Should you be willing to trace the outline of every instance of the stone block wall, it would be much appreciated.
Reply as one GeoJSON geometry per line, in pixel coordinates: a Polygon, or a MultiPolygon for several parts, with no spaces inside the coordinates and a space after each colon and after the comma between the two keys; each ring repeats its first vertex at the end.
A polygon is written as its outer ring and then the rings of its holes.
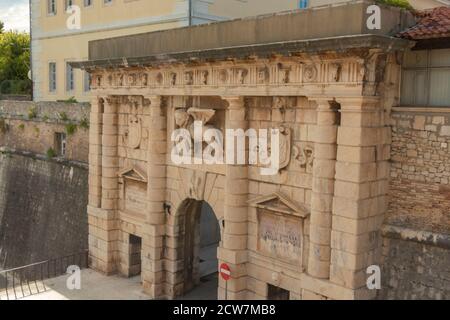
{"type": "Polygon", "coordinates": [[[88,248],[88,228],[86,210],[88,194],[88,146],[89,127],[82,124],[89,123],[89,105],[51,102],[37,103],[26,101],[6,101],[0,101],[0,268],[13,268],[52,258],[56,258],[82,252],[88,248]],[[66,133],[66,157],[48,158],[47,151],[51,148],[55,149],[55,133],[66,133]]]}
{"type": "Polygon", "coordinates": [[[76,104],[57,102],[44,102],[38,103],[26,101],[0,101],[0,147],[37,154],[46,154],[50,148],[55,149],[55,133],[66,133],[67,142],[65,159],[75,161],[87,163],[88,159],[89,116],[90,108],[88,104],[76,104]]]}
{"type": "Polygon", "coordinates": [[[415,229],[450,234],[450,111],[432,112],[422,110],[412,111],[406,110],[392,113],[393,131],[390,197],[390,203],[386,223],[415,229]]]}
{"type": "MultiPolygon", "coordinates": [[[[257,130],[276,127],[289,129],[292,136],[292,147],[293,151],[288,165],[278,175],[270,176],[262,175],[260,166],[249,166],[248,172],[249,182],[249,193],[248,198],[252,200],[262,196],[279,193],[310,211],[313,185],[313,167],[314,147],[313,130],[317,120],[317,106],[314,101],[310,101],[305,97],[280,99],[269,97],[255,97],[246,99],[246,105],[248,112],[249,127],[257,130]],[[282,108],[277,108],[278,104],[282,104],[282,108]]],[[[296,300],[316,294],[307,290],[301,283],[301,270],[308,270],[310,217],[303,220],[303,250],[300,263],[292,264],[280,259],[273,259],[278,253],[274,251],[271,256],[259,249],[258,218],[257,208],[250,208],[248,216],[248,241],[249,257],[246,266],[248,275],[246,280],[247,288],[247,299],[268,299],[268,284],[290,291],[290,299],[296,300]]]]}
{"type": "Polygon", "coordinates": [[[82,252],[87,248],[88,233],[86,209],[88,192],[87,177],[87,171],[85,167],[39,158],[10,153],[0,153],[0,269],[9,269],[53,258],[58,258],[82,252]]]}
{"type": "Polygon", "coordinates": [[[450,130],[450,110],[427,108],[396,108],[392,114],[392,129],[391,172],[389,208],[384,223],[382,288],[378,298],[387,299],[448,299],[450,292],[450,130]]]}
{"type": "Polygon", "coordinates": [[[382,271],[382,289],[378,298],[384,299],[425,300],[450,300],[450,244],[448,235],[439,235],[413,230],[399,228],[390,226],[385,228],[384,232],[383,255],[384,261],[382,271]]]}

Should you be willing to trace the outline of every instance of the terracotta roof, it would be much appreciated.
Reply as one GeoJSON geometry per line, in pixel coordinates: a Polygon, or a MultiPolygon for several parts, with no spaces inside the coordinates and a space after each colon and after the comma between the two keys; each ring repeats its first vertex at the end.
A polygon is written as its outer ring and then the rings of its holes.
{"type": "Polygon", "coordinates": [[[413,40],[419,40],[450,37],[450,7],[441,7],[430,10],[418,12],[418,23],[414,26],[398,34],[400,37],[413,40]]]}

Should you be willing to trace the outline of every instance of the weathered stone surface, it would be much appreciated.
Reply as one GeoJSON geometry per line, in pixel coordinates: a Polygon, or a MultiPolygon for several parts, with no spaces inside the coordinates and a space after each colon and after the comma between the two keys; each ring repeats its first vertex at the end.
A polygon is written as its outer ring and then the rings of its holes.
{"type": "Polygon", "coordinates": [[[57,258],[76,253],[80,253],[88,248],[88,227],[86,211],[88,191],[87,178],[87,169],[69,164],[70,163],[61,164],[55,161],[49,161],[44,158],[34,160],[32,157],[14,154],[0,154],[0,265],[6,268],[13,268],[52,258],[57,258]]]}

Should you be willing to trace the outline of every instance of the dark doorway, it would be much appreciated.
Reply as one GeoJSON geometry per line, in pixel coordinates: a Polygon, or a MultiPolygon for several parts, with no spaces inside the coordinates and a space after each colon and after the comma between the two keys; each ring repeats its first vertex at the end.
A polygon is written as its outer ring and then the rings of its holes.
{"type": "Polygon", "coordinates": [[[216,216],[209,204],[203,201],[189,200],[185,207],[186,212],[185,216],[184,231],[184,292],[185,294],[195,289],[199,289],[198,293],[194,292],[193,297],[198,299],[206,293],[201,290],[208,290],[208,298],[212,299],[217,296],[218,279],[216,275],[218,269],[217,250],[220,240],[220,227],[216,216]]]}
{"type": "Polygon", "coordinates": [[[67,143],[66,134],[64,133],[55,133],[54,143],[55,151],[58,157],[65,157],[66,153],[66,147],[67,143]]]}
{"type": "Polygon", "coordinates": [[[268,300],[290,300],[290,292],[286,290],[269,284],[268,287],[268,300]]]}
{"type": "Polygon", "coordinates": [[[129,243],[129,277],[132,277],[137,276],[141,274],[141,257],[142,243],[142,239],[139,237],[130,234],[129,243]]]}

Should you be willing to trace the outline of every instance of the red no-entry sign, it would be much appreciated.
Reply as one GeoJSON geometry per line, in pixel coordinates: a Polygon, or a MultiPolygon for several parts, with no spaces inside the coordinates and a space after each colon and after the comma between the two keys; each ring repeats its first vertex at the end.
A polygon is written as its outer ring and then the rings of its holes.
{"type": "Polygon", "coordinates": [[[231,276],[231,270],[229,266],[225,263],[224,263],[220,265],[219,271],[222,278],[226,281],[230,280],[231,276]]]}

